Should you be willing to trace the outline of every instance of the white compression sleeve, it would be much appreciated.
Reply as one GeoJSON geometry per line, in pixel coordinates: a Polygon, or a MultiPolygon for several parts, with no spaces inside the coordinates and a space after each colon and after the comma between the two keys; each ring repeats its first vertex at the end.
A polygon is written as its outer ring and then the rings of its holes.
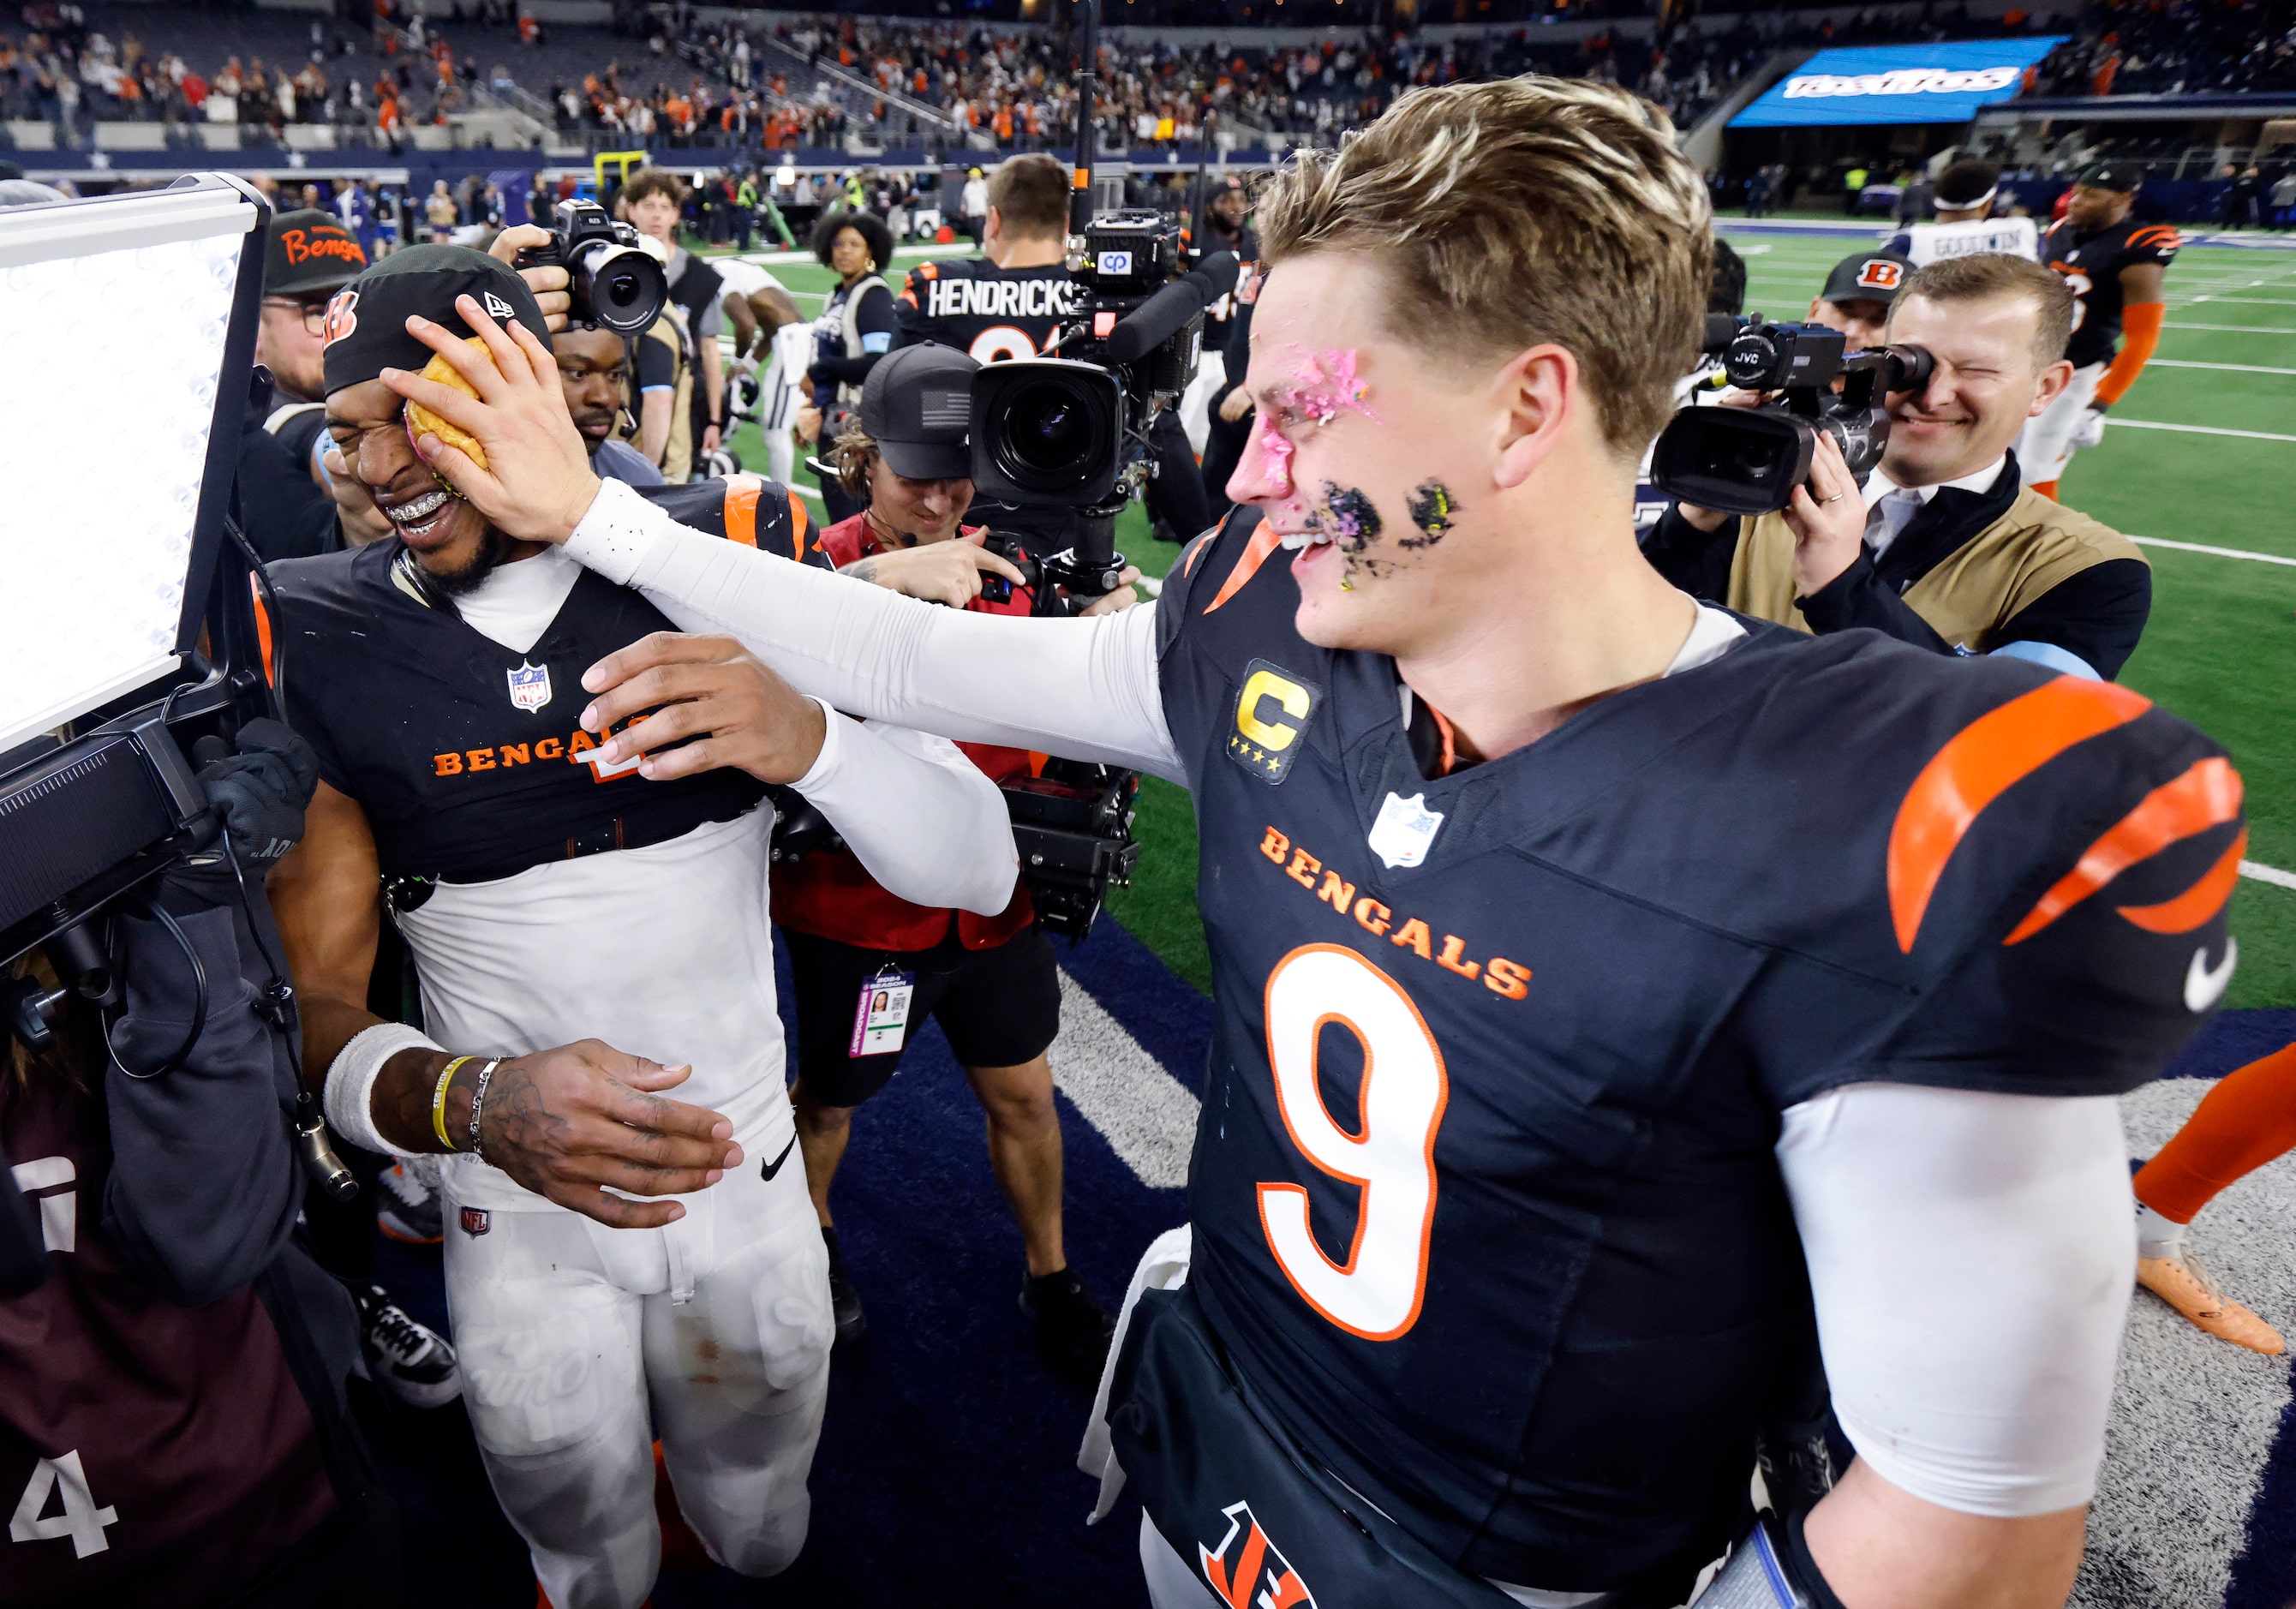
{"type": "Polygon", "coordinates": [[[827,736],[812,768],[792,785],[825,816],[871,875],[888,891],[915,904],[996,915],[1010,904],[1018,874],[1018,858],[1006,808],[998,788],[949,741],[897,727],[857,722],[816,699],[827,719],[827,736]]]}
{"type": "Polygon", "coordinates": [[[1844,1086],[1787,1111],[1777,1152],[1804,1246],[1834,1410],[1859,1457],[1895,1486],[1944,1508],[1998,1518],[2041,1515],[2086,1503],[2094,1492],[2136,1261],[2127,1157],[2116,1100],[2109,1096],[2056,1098],[1880,1084],[1844,1086]]]}
{"type": "Polygon", "coordinates": [[[1165,723],[1155,654],[1155,610],[1144,605],[1114,615],[1073,620],[1020,619],[942,608],[683,528],[631,488],[608,480],[565,547],[570,554],[612,581],[637,587],[683,630],[734,635],[795,686],[850,713],[947,736],[1126,766],[1185,784],[1185,775],[1165,723]]]}

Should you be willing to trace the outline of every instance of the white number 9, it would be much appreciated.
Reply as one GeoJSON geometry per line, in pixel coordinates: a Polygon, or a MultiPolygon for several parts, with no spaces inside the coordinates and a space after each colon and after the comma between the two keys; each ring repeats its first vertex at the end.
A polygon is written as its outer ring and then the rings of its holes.
{"type": "Polygon", "coordinates": [[[1447,1097],[1447,1077],[1440,1051],[1413,1001],[1390,977],[1351,949],[1317,943],[1293,950],[1273,969],[1265,991],[1266,1030],[1275,1095],[1290,1137],[1308,1160],[1324,1173],[1362,1187],[1357,1223],[1347,1261],[1335,1264],[1318,1246],[1311,1227],[1308,1194],[1300,1185],[1262,1182],[1257,1196],[1264,1231],[1276,1261],[1303,1299],[1328,1321],[1372,1341],[1395,1340],[1414,1325],[1424,1294],[1429,1240],[1438,1191],[1432,1149],[1447,1097]],[[1357,1133],[1344,1131],[1325,1108],[1317,1082],[1317,1045],[1323,1028],[1333,1022],[1356,1035],[1364,1050],[1357,1133]]]}

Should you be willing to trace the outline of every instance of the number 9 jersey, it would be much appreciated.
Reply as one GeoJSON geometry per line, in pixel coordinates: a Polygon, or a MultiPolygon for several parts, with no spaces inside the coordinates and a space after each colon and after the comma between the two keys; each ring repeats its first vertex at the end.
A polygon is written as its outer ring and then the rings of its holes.
{"type": "Polygon", "coordinates": [[[1159,602],[1164,714],[1193,792],[1201,845],[1200,896],[1220,1010],[1191,1172],[1192,1289],[1246,1394],[1308,1457],[1466,1575],[1577,1590],[1621,1588],[1713,1557],[1740,1535],[1758,1424],[1810,1331],[1808,1280],[1774,1149],[1788,1107],[1858,1081],[2066,1096],[2119,1094],[2152,1079],[2214,1004],[2230,971],[2224,914],[2243,849],[2239,777],[2207,738],[2128,690],[2004,660],[1952,661],[1857,632],[1816,639],[1755,622],[1718,657],[1601,699],[1530,746],[1469,768],[1448,768],[1445,723],[1413,699],[1386,656],[1315,647],[1293,629],[1299,594],[1272,537],[1246,509],[1187,550],[1159,602]]]}

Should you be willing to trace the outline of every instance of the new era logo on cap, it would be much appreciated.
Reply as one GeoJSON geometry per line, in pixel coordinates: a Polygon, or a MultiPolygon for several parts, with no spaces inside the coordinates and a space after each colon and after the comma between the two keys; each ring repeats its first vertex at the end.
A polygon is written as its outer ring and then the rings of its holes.
{"type": "Polygon", "coordinates": [[[508,302],[492,291],[484,293],[484,304],[488,314],[498,320],[508,320],[513,317],[513,310],[508,302]]]}

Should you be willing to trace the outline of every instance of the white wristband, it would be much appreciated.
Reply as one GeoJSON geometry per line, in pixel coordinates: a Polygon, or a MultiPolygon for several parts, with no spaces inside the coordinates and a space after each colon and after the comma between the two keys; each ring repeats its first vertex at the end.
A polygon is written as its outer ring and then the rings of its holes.
{"type": "Polygon", "coordinates": [[[394,1055],[411,1047],[441,1051],[445,1048],[410,1025],[383,1022],[361,1031],[344,1046],[327,1069],[322,1106],[328,1125],[340,1138],[373,1152],[404,1157],[422,1154],[390,1143],[375,1129],[371,1110],[372,1089],[384,1064],[394,1055]]]}

